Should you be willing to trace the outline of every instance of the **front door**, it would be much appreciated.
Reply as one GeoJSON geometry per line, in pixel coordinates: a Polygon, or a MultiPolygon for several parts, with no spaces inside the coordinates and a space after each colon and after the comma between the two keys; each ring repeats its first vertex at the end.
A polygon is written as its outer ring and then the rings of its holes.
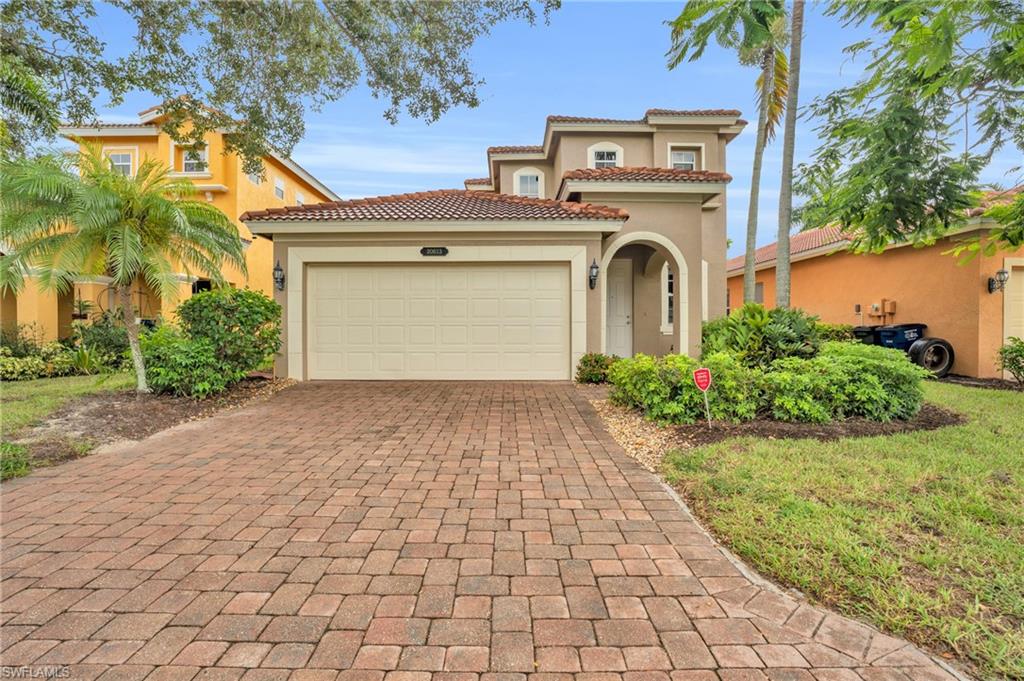
{"type": "Polygon", "coordinates": [[[633,352],[632,314],[633,310],[632,259],[613,259],[609,265],[607,275],[607,309],[606,354],[615,355],[622,357],[631,357],[633,352]]]}

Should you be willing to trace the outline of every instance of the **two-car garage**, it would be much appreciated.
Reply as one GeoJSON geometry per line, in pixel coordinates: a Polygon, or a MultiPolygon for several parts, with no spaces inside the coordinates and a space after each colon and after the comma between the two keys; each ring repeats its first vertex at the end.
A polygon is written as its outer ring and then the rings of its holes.
{"type": "Polygon", "coordinates": [[[309,264],[306,268],[306,316],[307,376],[311,379],[568,379],[570,371],[570,287],[568,263],[437,263],[309,264]]]}

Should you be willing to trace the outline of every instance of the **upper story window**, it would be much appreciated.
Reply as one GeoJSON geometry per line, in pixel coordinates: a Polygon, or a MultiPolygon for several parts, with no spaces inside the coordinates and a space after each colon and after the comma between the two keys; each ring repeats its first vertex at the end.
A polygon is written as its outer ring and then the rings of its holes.
{"type": "Polygon", "coordinates": [[[248,173],[247,176],[250,182],[255,185],[260,185],[262,182],[262,178],[260,174],[256,173],[248,173]]]}
{"type": "Polygon", "coordinates": [[[529,167],[517,169],[513,175],[513,189],[515,194],[521,196],[531,198],[544,198],[544,173],[537,168],[529,167]]]}
{"type": "Polygon", "coordinates": [[[130,152],[124,151],[110,152],[106,155],[114,171],[127,176],[132,176],[132,156],[130,152]]]}
{"type": "Polygon", "coordinates": [[[686,170],[697,170],[697,156],[696,151],[688,149],[681,149],[673,148],[670,152],[670,164],[673,169],[686,170]]]}
{"type": "Polygon", "coordinates": [[[285,184],[283,180],[279,178],[275,178],[274,185],[274,193],[277,198],[283,200],[285,197],[285,184]]]}
{"type": "Polygon", "coordinates": [[[588,167],[597,169],[606,168],[622,167],[624,159],[623,149],[620,145],[607,141],[591,144],[587,149],[587,153],[588,167]]]}
{"type": "Polygon", "coordinates": [[[203,145],[202,147],[195,147],[184,150],[183,163],[183,171],[187,173],[196,173],[205,172],[208,167],[208,149],[203,145]]]}
{"type": "Polygon", "coordinates": [[[303,194],[299,192],[296,192],[295,197],[295,201],[296,205],[301,206],[303,206],[305,202],[303,194]]]}

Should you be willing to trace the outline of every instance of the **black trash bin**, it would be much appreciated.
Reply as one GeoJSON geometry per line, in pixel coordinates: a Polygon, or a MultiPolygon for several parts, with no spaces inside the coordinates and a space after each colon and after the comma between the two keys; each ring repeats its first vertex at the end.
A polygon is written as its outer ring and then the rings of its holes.
{"type": "Polygon", "coordinates": [[[886,347],[907,351],[913,343],[922,338],[927,325],[918,323],[903,324],[883,326],[878,329],[880,344],[886,347]]]}
{"type": "Polygon", "coordinates": [[[862,343],[876,345],[880,344],[880,339],[877,331],[882,327],[879,325],[875,325],[873,326],[855,326],[852,331],[855,338],[862,343]]]}

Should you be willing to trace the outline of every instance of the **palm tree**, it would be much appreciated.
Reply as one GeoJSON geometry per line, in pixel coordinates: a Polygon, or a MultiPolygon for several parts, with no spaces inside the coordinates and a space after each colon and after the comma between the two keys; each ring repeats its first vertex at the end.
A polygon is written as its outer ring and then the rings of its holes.
{"type": "Polygon", "coordinates": [[[756,82],[758,98],[758,118],[748,211],[744,273],[744,302],[752,302],[755,296],[755,260],[760,180],[765,145],[773,138],[785,107],[788,78],[788,64],[784,51],[786,36],[785,8],[782,0],[689,0],[680,15],[670,23],[672,44],[668,53],[670,70],[686,60],[694,61],[700,58],[712,37],[721,47],[736,50],[741,64],[759,66],[759,74],[756,82]]]}
{"type": "Polygon", "coordinates": [[[791,291],[790,234],[792,226],[792,199],[793,171],[800,71],[804,9],[804,0],[793,0],[790,37],[789,79],[784,128],[781,184],[780,185],[778,232],[776,252],[776,306],[786,308],[790,307],[791,291]]]}
{"type": "Polygon", "coordinates": [[[52,155],[33,160],[7,160],[0,168],[0,240],[6,247],[0,259],[0,290],[20,290],[27,272],[33,269],[42,287],[67,292],[79,276],[104,275],[110,277],[119,299],[128,336],[139,392],[149,392],[130,287],[141,280],[165,300],[176,299],[182,273],[200,272],[217,284],[224,284],[221,267],[228,263],[246,272],[242,241],[234,224],[212,204],[187,198],[196,192],[189,181],[172,179],[164,165],[150,159],[143,161],[134,177],[116,171],[98,147],[88,147],[74,156],[52,155]]]}
{"type": "Polygon", "coordinates": [[[5,54],[0,57],[0,105],[4,112],[0,120],[0,153],[6,155],[10,152],[22,153],[27,142],[25,131],[26,124],[47,134],[55,133],[59,124],[59,119],[57,110],[39,79],[22,61],[13,55],[5,54]]]}

